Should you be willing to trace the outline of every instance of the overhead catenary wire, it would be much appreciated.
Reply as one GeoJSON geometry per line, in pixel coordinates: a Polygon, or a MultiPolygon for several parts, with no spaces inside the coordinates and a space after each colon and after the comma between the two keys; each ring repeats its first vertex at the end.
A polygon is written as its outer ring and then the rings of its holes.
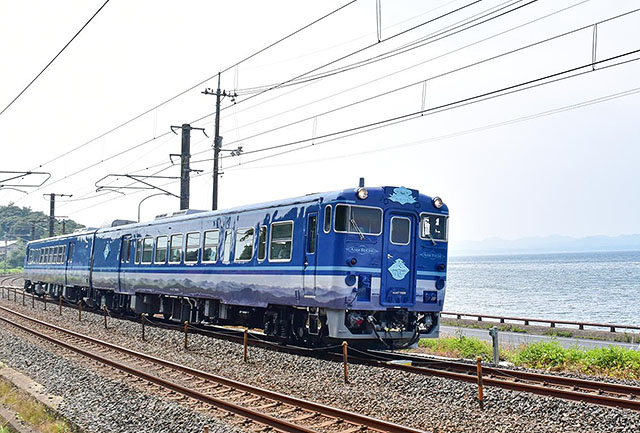
{"type": "MultiPolygon", "coordinates": [[[[47,185],[50,186],[82,173],[103,163],[118,157],[167,135],[169,133],[165,133],[160,135],[146,140],[133,146],[101,160],[54,181],[47,185]]],[[[397,37],[458,12],[481,2],[483,0],[475,0],[471,2],[452,10],[396,33],[383,40],[381,43],[391,40],[397,37]]],[[[119,125],[93,139],[78,146],[38,166],[41,167],[65,156],[101,138],[152,111],[170,100],[168,100],[154,107],[122,124],[119,125]]],[[[318,67],[312,69],[291,79],[285,81],[279,84],[285,84],[290,81],[329,66],[371,48],[378,44],[371,44],[333,60],[318,67]]],[[[280,87],[276,85],[237,102],[243,102],[280,87]]],[[[312,24],[316,23],[358,0],[354,0],[348,3],[315,21],[312,24]]],[[[207,79],[193,86],[188,90],[184,91],[183,94],[203,84],[215,76],[212,76],[207,79]]],[[[191,124],[199,122],[212,115],[211,113],[191,121],[191,124]]],[[[247,58],[223,70],[227,71],[249,58],[247,58]]],[[[16,202],[23,199],[30,194],[38,190],[34,190],[17,199],[16,202]]],[[[174,99],[180,96],[180,94],[171,98],[174,99]]]]}
{"type": "MultiPolygon", "coordinates": [[[[217,73],[204,79],[173,96],[159,103],[137,115],[121,123],[101,134],[37,166],[36,168],[42,167],[68,155],[116,131],[167,104],[189,92],[201,86],[213,78],[217,76],[217,73]]],[[[303,26],[274,42],[220,71],[225,72],[260,54],[306,29],[331,16],[358,1],[359,0],[351,0],[345,4],[316,19],[310,23],[303,26]]]]}
{"type": "MultiPolygon", "coordinates": [[[[439,112],[456,108],[514,93],[573,77],[603,70],[616,66],[640,60],[640,57],[625,60],[606,66],[601,66],[606,63],[631,55],[640,53],[640,48],[604,59],[594,63],[591,62],[559,72],[498,89],[426,109],[407,113],[378,121],[336,131],[312,138],[301,139],[243,153],[246,155],[279,149],[309,142],[315,140],[318,145],[320,140],[341,137],[345,134],[355,134],[397,123],[422,117],[427,114],[439,112]],[[592,65],[600,65],[600,68],[592,69],[592,65]],[[586,71],[578,72],[586,68],[586,71]]],[[[249,161],[242,164],[253,162],[249,161]]]]}
{"type": "MultiPolygon", "coordinates": [[[[496,15],[489,17],[491,15],[522,2],[524,0],[509,0],[499,5],[492,7],[487,10],[455,23],[421,38],[409,43],[380,54],[337,68],[314,75],[305,75],[303,79],[295,80],[279,86],[280,88],[298,85],[313,81],[319,80],[366,66],[391,57],[408,52],[413,50],[473,28],[521,9],[537,2],[539,0],[531,0],[526,3],[496,15]],[[474,21],[480,20],[489,16],[488,19],[474,23],[474,21]],[[469,27],[460,28],[466,25],[469,27]]],[[[263,90],[278,85],[276,84],[270,84],[257,87],[237,90],[238,95],[257,93],[263,90]]]]}
{"type": "MultiPolygon", "coordinates": [[[[561,107],[506,121],[475,128],[425,140],[421,140],[381,149],[368,151],[371,152],[389,150],[393,148],[411,146],[441,140],[453,138],[457,136],[475,133],[520,122],[527,121],[576,109],[640,93],[640,88],[634,88],[625,91],[561,107]]],[[[639,60],[640,58],[631,59],[595,69],[591,69],[591,62],[583,66],[587,70],[578,74],[557,78],[555,80],[538,83],[534,86],[514,89],[509,93],[492,95],[491,99],[518,92],[528,90],[586,74],[594,73],[639,60]]],[[[241,164],[228,166],[227,169],[232,169],[237,167],[244,166],[263,160],[269,159],[314,146],[311,145],[286,150],[282,152],[254,159],[241,164]]],[[[488,98],[471,101],[469,97],[463,105],[455,105],[463,100],[450,103],[448,109],[454,109],[488,100],[488,98]]],[[[140,191],[121,195],[109,200],[100,202],[83,208],[85,210],[107,203],[113,200],[139,193],[140,191]]],[[[346,136],[339,136],[320,142],[316,142],[315,146],[330,141],[346,138],[346,136]]],[[[194,178],[210,175],[212,171],[205,171],[192,176],[194,178]]],[[[426,116],[415,116],[410,119],[403,119],[403,121],[422,118],[426,116]]],[[[442,111],[433,111],[425,115],[437,114],[442,111]]],[[[159,186],[165,186],[178,181],[171,181],[159,186]]],[[[357,131],[355,133],[369,132],[371,130],[357,131]]],[[[601,64],[611,59],[604,59],[599,62],[601,64]]],[[[376,126],[381,127],[391,126],[390,124],[376,126]]],[[[640,50],[635,50],[631,52],[639,54],[640,50]]],[[[546,78],[542,77],[538,80],[546,78]]],[[[530,80],[529,83],[535,80],[530,80]]]]}
{"type": "Polygon", "coordinates": [[[7,109],[13,105],[31,86],[49,67],[66,49],[78,36],[98,14],[107,4],[111,0],[106,0],[102,5],[90,18],[62,48],[33,79],[29,83],[4,109],[0,112],[0,116],[7,111],[7,109]]]}
{"type": "MultiPolygon", "coordinates": [[[[250,135],[228,143],[227,145],[231,145],[251,139],[298,124],[348,108],[416,86],[421,85],[426,81],[430,81],[486,63],[507,56],[565,37],[603,23],[624,17],[631,14],[640,12],[640,8],[591,24],[587,25],[543,39],[484,59],[447,71],[405,85],[347,104],[319,113],[315,113],[304,118],[297,120],[250,135]]],[[[208,161],[212,159],[191,161],[194,163],[208,161]]],[[[256,151],[244,151],[245,156],[256,151]]],[[[321,139],[324,137],[321,136],[314,139],[321,139]]],[[[196,155],[204,152],[199,152],[193,155],[196,155]]],[[[300,144],[296,142],[293,144],[300,144]]]]}
{"type": "MultiPolygon", "coordinates": [[[[582,0],[578,2],[540,17],[534,19],[510,28],[487,37],[446,52],[436,56],[390,73],[349,88],[297,106],[266,117],[261,118],[238,126],[238,128],[242,128],[256,124],[279,116],[316,103],[324,101],[329,99],[360,88],[397,74],[439,59],[500,36],[550,17],[586,3],[592,0],[582,0]]],[[[239,113],[248,109],[246,108],[236,111],[239,113]]],[[[252,108],[258,105],[247,107],[252,108]]]]}

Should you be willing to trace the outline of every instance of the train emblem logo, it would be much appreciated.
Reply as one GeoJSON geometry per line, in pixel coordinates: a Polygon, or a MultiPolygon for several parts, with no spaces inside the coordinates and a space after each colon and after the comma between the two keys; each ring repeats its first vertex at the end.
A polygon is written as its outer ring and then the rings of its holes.
{"type": "Polygon", "coordinates": [[[403,205],[406,204],[411,204],[416,203],[416,201],[412,194],[411,190],[403,187],[393,188],[393,193],[389,195],[389,200],[396,202],[403,205]]]}
{"type": "Polygon", "coordinates": [[[107,258],[110,252],[110,244],[106,243],[108,244],[106,245],[103,253],[105,261],[107,258]]]}
{"type": "Polygon", "coordinates": [[[388,269],[392,276],[396,280],[403,280],[406,275],[409,271],[409,269],[404,263],[403,259],[396,259],[395,261],[388,269]]]}

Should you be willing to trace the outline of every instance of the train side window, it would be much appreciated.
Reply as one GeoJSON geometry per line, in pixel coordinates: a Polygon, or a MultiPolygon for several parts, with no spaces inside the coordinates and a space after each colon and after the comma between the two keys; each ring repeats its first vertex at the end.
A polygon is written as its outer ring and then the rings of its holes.
{"type": "Polygon", "coordinates": [[[392,244],[399,245],[407,245],[410,243],[411,223],[410,218],[400,217],[392,217],[391,219],[390,240],[392,244]]]}
{"type": "Polygon", "coordinates": [[[141,260],[142,252],[142,239],[137,239],[136,242],[135,262],[135,264],[139,264],[141,260]]]}
{"type": "Polygon", "coordinates": [[[46,249],[45,248],[41,248],[39,251],[39,261],[40,263],[44,263],[46,257],[45,252],[46,249]]]}
{"type": "Polygon", "coordinates": [[[167,260],[167,247],[168,245],[167,240],[167,236],[160,236],[156,238],[156,246],[155,259],[154,264],[165,264],[167,260]]]}
{"type": "Polygon", "coordinates": [[[336,206],[334,227],[336,232],[342,232],[366,235],[372,235],[379,236],[382,232],[382,209],[374,207],[370,207],[350,205],[338,204],[336,206]]]}
{"type": "Polygon", "coordinates": [[[122,240],[122,245],[121,249],[120,262],[122,263],[126,263],[126,256],[128,252],[129,240],[130,239],[126,238],[122,240]]]}
{"type": "Polygon", "coordinates": [[[143,240],[142,257],[142,261],[140,261],[144,264],[149,264],[152,262],[153,248],[153,238],[149,237],[148,237],[143,240]]]}
{"type": "Polygon", "coordinates": [[[183,241],[183,234],[176,234],[171,236],[170,241],[170,248],[169,263],[180,263],[182,259],[183,241]]]}
{"type": "Polygon", "coordinates": [[[74,244],[70,242],[69,249],[67,263],[70,264],[72,263],[73,259],[74,244]]]}
{"type": "Polygon", "coordinates": [[[249,261],[253,258],[254,238],[254,228],[238,228],[236,231],[235,256],[233,261],[237,262],[249,261]]]}
{"type": "Polygon", "coordinates": [[[282,262],[291,260],[293,233],[293,222],[289,221],[290,222],[283,222],[273,223],[271,226],[271,237],[270,244],[269,261],[278,261],[282,262]]]}
{"type": "Polygon", "coordinates": [[[324,210],[324,233],[329,233],[331,230],[331,226],[332,222],[331,219],[332,213],[332,209],[331,205],[327,205],[324,210]]]}
{"type": "Polygon", "coordinates": [[[313,215],[309,217],[308,222],[307,246],[307,253],[311,254],[315,253],[316,244],[317,222],[317,215],[313,215]]]}
{"type": "Polygon", "coordinates": [[[66,245],[65,245],[61,247],[62,253],[61,251],[60,259],[60,263],[63,264],[64,264],[66,257],[66,245]]]}
{"type": "Polygon", "coordinates": [[[264,261],[266,257],[266,253],[267,231],[267,227],[261,225],[259,229],[258,252],[258,261],[264,261]]]}
{"type": "Polygon", "coordinates": [[[216,262],[217,260],[219,241],[219,230],[212,230],[204,233],[204,244],[202,262],[211,263],[216,262]]]}
{"type": "Polygon", "coordinates": [[[57,253],[56,262],[59,264],[63,263],[62,262],[62,256],[63,246],[58,246],[57,249],[58,249],[57,253]]]}
{"type": "Polygon", "coordinates": [[[200,232],[194,233],[187,233],[186,244],[185,263],[197,263],[198,259],[200,244],[200,232]]]}
{"type": "Polygon", "coordinates": [[[225,231],[225,235],[222,261],[224,263],[229,263],[230,261],[231,254],[232,236],[233,231],[229,229],[225,231]]]}

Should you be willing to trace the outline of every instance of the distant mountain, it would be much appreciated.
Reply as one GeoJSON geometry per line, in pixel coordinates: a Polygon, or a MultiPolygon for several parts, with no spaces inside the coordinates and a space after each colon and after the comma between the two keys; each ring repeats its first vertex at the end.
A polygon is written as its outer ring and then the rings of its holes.
{"type": "Polygon", "coordinates": [[[469,241],[451,242],[449,246],[450,254],[455,256],[472,255],[511,254],[543,253],[578,252],[611,251],[625,251],[640,250],[640,234],[633,235],[607,236],[593,236],[578,238],[566,236],[554,235],[543,237],[530,237],[512,240],[506,240],[498,238],[491,238],[480,241],[469,241]]]}

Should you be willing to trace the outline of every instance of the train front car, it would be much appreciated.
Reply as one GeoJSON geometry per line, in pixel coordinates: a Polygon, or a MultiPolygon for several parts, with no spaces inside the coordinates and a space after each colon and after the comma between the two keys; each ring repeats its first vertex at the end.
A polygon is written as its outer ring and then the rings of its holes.
{"type": "MultiPolygon", "coordinates": [[[[447,235],[448,209],[438,197],[428,197],[415,190],[399,187],[363,188],[345,191],[336,200],[323,204],[323,230],[325,234],[332,232],[333,251],[334,257],[325,256],[324,260],[345,264],[346,275],[342,284],[352,288],[344,309],[325,309],[329,337],[361,342],[371,346],[373,341],[384,347],[399,347],[411,345],[421,337],[437,337],[439,330],[439,314],[444,304],[447,263],[447,235]]],[[[319,263],[319,274],[323,263],[319,263]]]]}

